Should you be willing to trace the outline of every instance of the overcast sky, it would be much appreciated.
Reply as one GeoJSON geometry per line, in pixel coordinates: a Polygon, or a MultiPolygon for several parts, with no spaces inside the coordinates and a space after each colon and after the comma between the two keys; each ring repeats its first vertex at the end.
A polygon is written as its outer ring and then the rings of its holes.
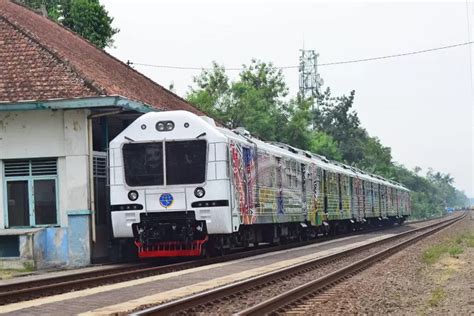
{"type": "MultiPolygon", "coordinates": [[[[254,58],[272,62],[278,66],[297,65],[301,48],[314,49],[320,54],[320,63],[388,55],[444,46],[468,41],[467,12],[471,23],[471,41],[474,36],[474,3],[470,0],[468,12],[465,1],[453,2],[390,2],[250,1],[149,1],[101,0],[114,19],[114,26],[120,28],[120,33],[115,36],[115,47],[107,51],[123,61],[152,64],[197,67],[209,67],[213,59],[229,68],[238,67],[254,58]]],[[[469,63],[469,46],[412,56],[361,63],[319,67],[326,87],[331,87],[335,95],[356,91],[355,107],[363,125],[371,135],[379,137],[384,145],[391,147],[394,160],[410,168],[420,166],[425,173],[429,167],[454,176],[456,186],[474,198],[473,147],[474,94],[469,63]]],[[[136,65],[136,69],[166,87],[173,83],[177,94],[184,96],[192,83],[192,77],[200,71],[155,68],[136,65]]],[[[284,70],[285,77],[293,95],[298,89],[298,69],[284,70]]]]}

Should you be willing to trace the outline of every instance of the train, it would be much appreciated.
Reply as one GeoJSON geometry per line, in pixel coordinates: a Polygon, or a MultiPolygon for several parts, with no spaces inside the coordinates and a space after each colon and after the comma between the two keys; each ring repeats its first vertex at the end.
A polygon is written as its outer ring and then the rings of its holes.
{"type": "Polygon", "coordinates": [[[304,150],[283,143],[263,141],[242,128],[232,130],[216,124],[213,119],[184,111],[149,112],[140,116],[109,143],[109,180],[112,232],[115,240],[130,240],[136,245],[139,258],[202,256],[213,253],[222,254],[232,249],[253,247],[263,243],[275,244],[358,230],[368,226],[402,224],[410,214],[410,191],[401,184],[304,150]]]}

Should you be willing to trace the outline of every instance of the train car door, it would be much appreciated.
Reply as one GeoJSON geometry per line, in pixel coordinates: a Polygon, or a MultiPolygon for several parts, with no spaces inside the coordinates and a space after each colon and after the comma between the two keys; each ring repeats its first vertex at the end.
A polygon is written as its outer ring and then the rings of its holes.
{"type": "Polygon", "coordinates": [[[381,197],[381,210],[382,218],[387,218],[387,196],[386,191],[387,193],[387,187],[384,185],[380,185],[381,197]]]}
{"type": "Polygon", "coordinates": [[[323,169],[323,186],[324,204],[324,212],[326,215],[327,217],[328,211],[328,186],[327,171],[323,169]]]}
{"type": "Polygon", "coordinates": [[[338,209],[341,214],[343,210],[343,200],[342,191],[341,178],[341,174],[338,173],[337,175],[337,179],[338,195],[338,209]]]}
{"type": "Polygon", "coordinates": [[[375,201],[374,194],[374,190],[373,183],[371,182],[369,182],[370,192],[369,190],[370,196],[370,205],[372,217],[375,216],[375,210],[374,199],[375,201]]]}
{"type": "Polygon", "coordinates": [[[308,177],[307,173],[307,169],[306,165],[302,163],[301,166],[301,184],[302,192],[301,190],[302,196],[301,202],[302,201],[303,214],[305,214],[305,219],[307,220],[308,209],[307,206],[307,186],[306,188],[307,182],[307,177],[308,177]]]}
{"type": "Polygon", "coordinates": [[[357,219],[356,212],[355,204],[354,187],[354,183],[355,179],[354,178],[349,176],[349,189],[350,203],[349,205],[351,213],[351,217],[357,219]]]}
{"type": "Polygon", "coordinates": [[[362,186],[362,209],[363,217],[365,218],[367,217],[366,206],[366,182],[365,180],[361,180],[362,186]]]}
{"type": "Polygon", "coordinates": [[[285,214],[284,210],[283,195],[283,183],[282,174],[283,170],[282,163],[282,159],[279,157],[275,157],[276,161],[276,177],[277,197],[276,195],[277,203],[277,215],[281,215],[285,214]]]}
{"type": "Polygon", "coordinates": [[[256,156],[256,152],[255,148],[242,147],[242,152],[244,168],[245,199],[246,203],[243,219],[244,224],[253,224],[255,220],[255,208],[254,193],[256,189],[256,165],[255,160],[256,156]]]}

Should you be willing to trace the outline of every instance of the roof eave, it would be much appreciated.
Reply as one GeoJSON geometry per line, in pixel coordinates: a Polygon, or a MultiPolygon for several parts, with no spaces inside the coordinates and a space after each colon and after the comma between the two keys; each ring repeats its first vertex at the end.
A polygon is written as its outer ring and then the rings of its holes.
{"type": "Polygon", "coordinates": [[[120,96],[100,96],[98,97],[87,97],[63,99],[55,99],[32,101],[0,102],[0,112],[11,111],[49,110],[68,109],[85,109],[107,107],[120,107],[125,109],[143,113],[157,111],[159,110],[144,103],[136,101],[120,96]]]}

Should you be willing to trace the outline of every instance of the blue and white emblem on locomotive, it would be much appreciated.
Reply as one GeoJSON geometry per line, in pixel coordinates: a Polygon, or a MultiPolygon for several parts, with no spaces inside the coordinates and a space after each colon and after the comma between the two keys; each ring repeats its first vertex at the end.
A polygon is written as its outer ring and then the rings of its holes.
{"type": "Polygon", "coordinates": [[[159,200],[160,204],[165,208],[166,208],[170,207],[173,203],[174,201],[174,197],[169,193],[164,193],[160,196],[159,200]]]}

